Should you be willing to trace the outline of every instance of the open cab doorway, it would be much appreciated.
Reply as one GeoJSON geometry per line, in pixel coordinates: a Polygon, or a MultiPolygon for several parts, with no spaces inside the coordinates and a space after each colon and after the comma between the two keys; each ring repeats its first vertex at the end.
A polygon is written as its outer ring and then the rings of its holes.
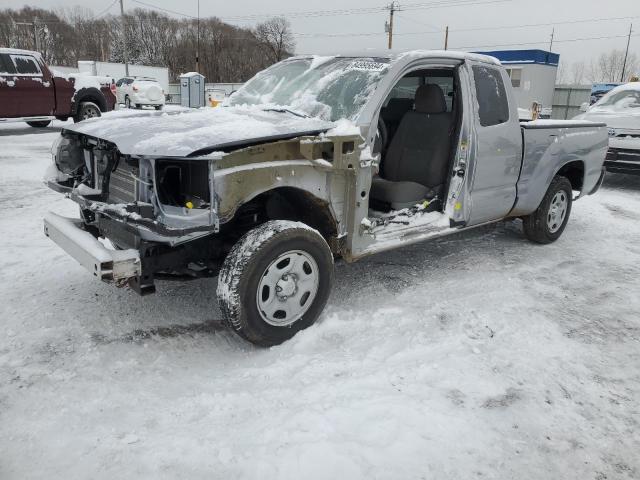
{"type": "Polygon", "coordinates": [[[363,255],[390,248],[404,242],[410,243],[434,235],[442,234],[464,224],[456,222],[454,213],[462,207],[458,200],[464,181],[467,141],[461,141],[463,113],[462,90],[457,67],[433,67],[410,71],[397,81],[384,100],[378,118],[373,154],[380,159],[373,173],[368,199],[368,212],[360,227],[363,238],[369,237],[368,245],[362,251],[363,255]]]}

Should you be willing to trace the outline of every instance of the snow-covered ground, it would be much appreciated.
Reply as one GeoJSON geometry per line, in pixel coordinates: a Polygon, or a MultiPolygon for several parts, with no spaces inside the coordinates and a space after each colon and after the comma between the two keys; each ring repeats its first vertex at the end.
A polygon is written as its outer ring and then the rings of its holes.
{"type": "Polygon", "coordinates": [[[353,265],[338,264],[331,302],[318,324],[281,346],[266,350],[254,348],[220,326],[213,279],[183,284],[160,282],[157,295],[145,297],[98,282],[42,234],[42,217],[47,210],[74,216],[76,206],[40,183],[60,122],[40,131],[21,124],[0,126],[0,478],[9,479],[399,479],[640,479],[640,178],[611,176],[597,195],[576,202],[567,230],[557,243],[540,247],[524,240],[517,222],[502,223],[373,257],[353,265]]]}

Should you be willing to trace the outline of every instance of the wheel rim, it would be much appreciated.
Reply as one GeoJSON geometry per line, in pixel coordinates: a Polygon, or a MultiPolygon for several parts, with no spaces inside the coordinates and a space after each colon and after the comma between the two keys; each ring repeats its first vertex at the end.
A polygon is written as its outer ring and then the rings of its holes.
{"type": "Polygon", "coordinates": [[[553,196],[547,216],[547,223],[550,233],[556,233],[562,226],[566,217],[568,206],[568,194],[563,190],[559,191],[553,196]]]}
{"type": "Polygon", "coordinates": [[[86,107],[84,111],[83,119],[87,119],[97,117],[99,116],[99,114],[95,107],[86,107]]]}
{"type": "Polygon", "coordinates": [[[310,254],[300,250],[292,250],[282,254],[269,264],[263,273],[257,289],[256,298],[258,310],[264,321],[273,326],[288,326],[300,319],[308,310],[312,304],[318,291],[319,281],[319,270],[316,262],[310,254]]]}

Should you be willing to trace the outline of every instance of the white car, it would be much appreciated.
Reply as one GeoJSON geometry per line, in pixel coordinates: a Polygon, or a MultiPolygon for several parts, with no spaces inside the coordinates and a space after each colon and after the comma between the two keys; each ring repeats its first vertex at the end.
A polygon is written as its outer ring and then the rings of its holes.
{"type": "Polygon", "coordinates": [[[612,89],[594,104],[590,107],[585,104],[580,108],[585,112],[575,117],[576,120],[586,120],[607,123],[609,135],[609,148],[605,162],[605,166],[609,172],[640,175],[640,82],[631,82],[612,89]]]}
{"type": "Polygon", "coordinates": [[[122,77],[116,84],[116,88],[117,100],[119,104],[123,104],[128,108],[141,108],[144,106],[152,106],[157,110],[161,110],[165,102],[165,96],[164,91],[158,81],[153,78],[147,77],[122,77]]]}

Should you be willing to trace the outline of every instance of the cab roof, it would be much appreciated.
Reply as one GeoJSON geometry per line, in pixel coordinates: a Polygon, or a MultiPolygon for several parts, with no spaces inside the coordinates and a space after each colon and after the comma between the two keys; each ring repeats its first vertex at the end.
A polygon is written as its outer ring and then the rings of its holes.
{"type": "Polygon", "coordinates": [[[21,49],[12,48],[0,47],[0,53],[3,54],[8,54],[29,55],[33,55],[39,57],[41,56],[40,52],[21,49]]]}
{"type": "MultiPolygon", "coordinates": [[[[470,60],[487,63],[495,65],[502,65],[497,58],[487,55],[469,52],[446,50],[392,50],[370,49],[363,49],[365,50],[348,51],[337,53],[333,55],[326,55],[328,57],[365,58],[383,58],[388,59],[393,63],[396,61],[409,57],[420,58],[443,58],[463,61],[470,60]]],[[[298,55],[291,58],[308,58],[317,56],[322,57],[325,55],[298,55]]]]}

